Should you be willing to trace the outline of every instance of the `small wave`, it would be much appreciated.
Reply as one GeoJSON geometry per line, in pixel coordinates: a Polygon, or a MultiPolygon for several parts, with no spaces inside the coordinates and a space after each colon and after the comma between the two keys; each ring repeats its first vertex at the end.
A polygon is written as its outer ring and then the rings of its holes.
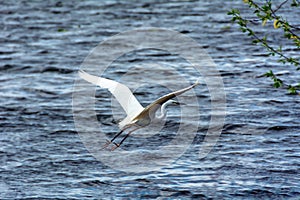
{"type": "Polygon", "coordinates": [[[50,67],[46,67],[40,70],[41,73],[50,72],[56,72],[60,73],[65,74],[73,73],[75,70],[64,68],[50,67]]]}

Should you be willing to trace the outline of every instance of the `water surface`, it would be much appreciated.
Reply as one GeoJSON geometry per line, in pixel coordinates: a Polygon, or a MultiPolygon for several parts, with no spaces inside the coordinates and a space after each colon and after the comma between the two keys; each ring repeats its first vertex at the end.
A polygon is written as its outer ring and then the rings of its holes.
{"type": "MultiPolygon", "coordinates": [[[[292,67],[278,64],[273,58],[266,57],[261,48],[252,45],[245,35],[241,34],[236,26],[230,23],[230,18],[225,14],[233,7],[247,10],[242,2],[200,1],[173,1],[166,3],[159,1],[135,2],[103,1],[50,1],[46,2],[24,1],[6,1],[0,8],[2,33],[0,37],[0,74],[1,89],[0,108],[0,153],[1,157],[0,174],[0,199],[99,199],[110,198],[191,199],[235,199],[256,198],[269,199],[293,199],[300,196],[300,179],[299,96],[287,95],[283,89],[274,89],[268,79],[258,77],[274,65],[278,71],[293,69],[292,67]],[[181,32],[194,39],[206,50],[216,63],[224,81],[227,101],[227,116],[222,134],[212,152],[204,159],[198,159],[198,151],[204,136],[210,117],[209,113],[210,97],[206,86],[196,90],[201,111],[201,125],[191,147],[178,159],[172,164],[157,171],[145,173],[127,173],[113,169],[96,160],[88,151],[75,130],[72,109],[72,88],[80,65],[89,52],[101,41],[117,33],[143,26],[153,26],[172,29],[181,32]]],[[[150,59],[151,62],[168,62],[180,66],[185,64],[164,52],[149,52],[124,56],[107,75],[114,79],[127,72],[127,67],[134,67],[138,72],[138,64],[150,59]]],[[[109,93],[97,90],[96,95],[98,100],[95,106],[99,121],[103,124],[108,135],[118,130],[110,110],[102,106],[109,93]]],[[[158,84],[148,84],[136,89],[137,98],[145,105],[151,102],[148,98],[155,98],[170,91],[158,84]]],[[[154,148],[158,139],[169,140],[168,134],[150,138],[150,143],[139,137],[129,138],[124,148],[133,149],[154,148]]],[[[171,109],[165,132],[176,128],[179,112],[175,109],[171,109]]],[[[286,73],[281,76],[294,78],[300,74],[286,73]]],[[[130,77],[135,76],[128,74],[127,79],[132,81],[130,77]]],[[[187,71],[187,77],[194,74],[187,71]]],[[[299,16],[298,12],[289,15],[299,16]]],[[[109,99],[105,105],[111,105],[109,99]]]]}

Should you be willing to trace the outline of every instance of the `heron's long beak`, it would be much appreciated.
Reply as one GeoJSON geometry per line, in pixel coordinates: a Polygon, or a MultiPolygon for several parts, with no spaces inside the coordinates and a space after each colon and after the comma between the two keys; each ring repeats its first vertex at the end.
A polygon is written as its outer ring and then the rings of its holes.
{"type": "Polygon", "coordinates": [[[171,105],[187,105],[185,103],[176,101],[173,101],[171,105]]]}

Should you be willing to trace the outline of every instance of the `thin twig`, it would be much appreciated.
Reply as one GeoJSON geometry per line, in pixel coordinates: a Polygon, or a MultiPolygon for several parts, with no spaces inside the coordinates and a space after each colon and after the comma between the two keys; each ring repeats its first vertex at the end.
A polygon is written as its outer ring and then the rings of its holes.
{"type": "Polygon", "coordinates": [[[285,4],[290,0],[286,0],[280,4],[274,11],[275,14],[284,4],[285,4]]]}

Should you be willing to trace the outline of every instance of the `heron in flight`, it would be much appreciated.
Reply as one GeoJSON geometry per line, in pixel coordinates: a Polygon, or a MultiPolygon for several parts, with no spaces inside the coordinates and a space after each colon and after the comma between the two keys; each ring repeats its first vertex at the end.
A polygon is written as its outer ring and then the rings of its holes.
{"type": "Polygon", "coordinates": [[[111,150],[113,151],[121,145],[132,132],[143,127],[147,126],[156,120],[163,120],[167,114],[166,107],[171,104],[179,104],[179,103],[171,99],[193,88],[199,84],[198,80],[193,84],[187,87],[182,89],[165,95],[159,98],[144,108],[138,101],[133,94],[129,88],[125,85],[115,81],[101,77],[94,76],[89,74],[82,70],[79,70],[79,76],[88,82],[109,90],[119,103],[126,113],[127,115],[119,124],[120,132],[115,135],[112,139],[107,141],[107,142],[102,149],[107,148],[113,142],[114,146],[111,150]],[[114,142],[125,130],[129,130],[122,140],[118,143],[114,142]],[[161,112],[159,116],[155,115],[159,108],[161,112]]]}

